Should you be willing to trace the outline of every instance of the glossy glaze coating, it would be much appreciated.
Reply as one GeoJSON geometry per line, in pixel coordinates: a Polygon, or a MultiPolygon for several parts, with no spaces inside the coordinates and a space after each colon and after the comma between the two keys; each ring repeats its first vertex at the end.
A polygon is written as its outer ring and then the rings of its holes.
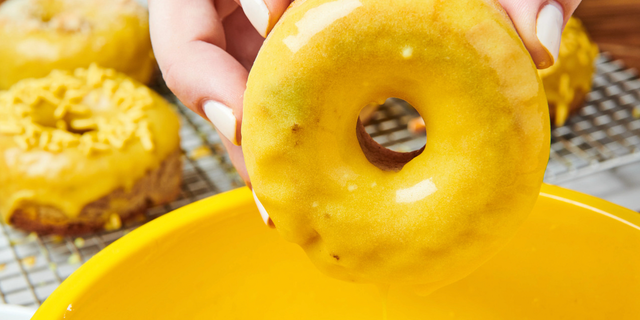
{"type": "Polygon", "coordinates": [[[104,67],[113,68],[132,77],[138,81],[145,83],[149,81],[155,69],[155,64],[150,41],[147,11],[134,0],[116,0],[110,1],[88,0],[9,0],[0,5],[0,70],[0,90],[5,89],[22,79],[44,77],[53,69],[70,70],[80,67],[88,67],[92,62],[104,67]]]}
{"type": "Polygon", "coordinates": [[[426,291],[456,280],[471,272],[504,246],[530,212],[539,191],[549,154],[549,117],[544,92],[534,65],[506,15],[496,2],[478,0],[466,1],[404,0],[308,0],[294,2],[266,40],[251,71],[244,102],[243,143],[247,167],[256,193],[283,237],[302,246],[314,263],[324,272],[341,279],[379,283],[424,284],[426,291]],[[425,119],[429,138],[424,151],[398,172],[381,170],[368,161],[356,136],[356,122],[361,108],[371,103],[380,103],[389,97],[398,97],[412,104],[425,119]]]}
{"type": "Polygon", "coordinates": [[[562,35],[562,39],[558,61],[552,67],[538,71],[542,79],[549,104],[551,114],[556,126],[560,126],[564,124],[570,114],[583,106],[585,95],[591,91],[592,79],[595,69],[595,60],[598,55],[598,47],[589,37],[580,20],[572,17],[568,22],[562,35]]]}
{"type": "Polygon", "coordinates": [[[71,218],[76,217],[86,205],[101,198],[118,189],[128,190],[149,171],[157,169],[163,160],[179,149],[179,120],[167,102],[148,88],[111,69],[103,69],[93,65],[87,69],[77,69],[72,73],[64,71],[55,71],[45,78],[22,80],[7,91],[0,92],[0,211],[5,222],[9,221],[12,214],[24,205],[50,206],[58,209],[71,218]]]}

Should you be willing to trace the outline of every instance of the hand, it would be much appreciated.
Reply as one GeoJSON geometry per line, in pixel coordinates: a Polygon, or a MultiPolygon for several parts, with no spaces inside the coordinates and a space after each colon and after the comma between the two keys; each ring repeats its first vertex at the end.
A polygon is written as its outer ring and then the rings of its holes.
{"type": "Polygon", "coordinates": [[[249,178],[245,166],[241,146],[241,127],[243,97],[249,70],[266,35],[290,4],[290,0],[199,0],[149,0],[151,36],[154,52],[167,85],[187,107],[213,123],[220,135],[234,165],[245,182],[249,185],[249,178]],[[240,5],[244,7],[254,26],[249,22],[240,5]]]}
{"type": "MultiPolygon", "coordinates": [[[[249,70],[265,37],[290,4],[291,0],[149,0],[151,35],[154,51],[164,78],[168,86],[185,105],[214,124],[219,133],[234,165],[245,182],[250,186],[241,146],[242,101],[249,70]]],[[[538,68],[546,68],[553,65],[558,56],[561,33],[570,16],[581,0],[498,0],[509,15],[538,68]]]]}

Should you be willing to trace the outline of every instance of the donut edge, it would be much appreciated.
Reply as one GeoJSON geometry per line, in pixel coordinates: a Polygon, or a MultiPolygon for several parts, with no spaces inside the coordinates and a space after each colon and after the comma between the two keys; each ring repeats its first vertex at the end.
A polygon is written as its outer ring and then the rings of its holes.
{"type": "Polygon", "coordinates": [[[75,236],[104,230],[112,213],[118,214],[122,223],[143,219],[147,209],[156,206],[166,204],[176,199],[180,195],[182,178],[182,161],[181,154],[178,149],[165,158],[157,169],[151,170],[136,182],[130,191],[118,189],[85,206],[78,217],[70,218],[62,211],[52,206],[35,204],[28,207],[17,208],[10,217],[10,225],[18,229],[43,235],[75,236]],[[111,208],[113,202],[133,204],[119,212],[114,212],[111,208]]]}

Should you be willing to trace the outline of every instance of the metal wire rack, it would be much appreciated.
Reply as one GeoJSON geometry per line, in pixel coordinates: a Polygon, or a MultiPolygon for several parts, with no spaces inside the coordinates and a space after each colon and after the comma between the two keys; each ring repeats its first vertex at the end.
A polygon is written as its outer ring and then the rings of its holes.
{"type": "MultiPolygon", "coordinates": [[[[167,205],[148,210],[144,220],[126,225],[117,231],[104,232],[82,238],[39,236],[22,232],[0,223],[0,302],[35,307],[39,306],[56,287],[83,263],[108,245],[142,224],[187,204],[243,185],[222,145],[220,138],[210,124],[181,105],[161,82],[152,87],[177,105],[182,121],[181,134],[184,163],[184,178],[180,198],[167,205]]],[[[626,69],[621,62],[613,60],[604,53],[597,62],[598,72],[594,80],[594,89],[587,99],[586,106],[563,127],[554,128],[552,132],[551,157],[545,178],[547,182],[558,183],[617,166],[640,160],[640,120],[633,117],[635,108],[640,108],[640,81],[635,71],[626,69]]],[[[419,115],[402,100],[389,99],[373,116],[366,129],[376,141],[387,147],[399,151],[416,150],[426,143],[426,135],[412,134],[407,129],[407,121],[419,115]]]]}

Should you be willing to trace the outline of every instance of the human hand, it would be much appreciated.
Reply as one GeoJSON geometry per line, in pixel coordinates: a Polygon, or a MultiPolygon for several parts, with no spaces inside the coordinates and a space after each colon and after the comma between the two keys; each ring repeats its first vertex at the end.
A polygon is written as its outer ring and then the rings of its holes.
{"type": "MultiPolygon", "coordinates": [[[[151,36],[156,57],[167,85],[185,105],[214,124],[219,133],[234,165],[243,179],[249,184],[249,177],[247,173],[241,147],[242,102],[249,70],[265,37],[290,4],[291,0],[149,0],[151,36]]],[[[538,69],[552,66],[558,56],[561,34],[565,24],[581,0],[498,0],[509,15],[538,69]]]]}
{"type": "Polygon", "coordinates": [[[242,104],[248,73],[266,35],[289,5],[291,0],[209,0],[150,0],[149,4],[151,37],[155,55],[167,85],[178,98],[189,108],[214,124],[227,150],[234,165],[245,182],[249,185],[249,179],[245,166],[241,146],[241,136],[242,104]],[[246,16],[239,5],[243,5],[246,16]],[[251,19],[252,25],[247,18],[247,14],[251,19]]]}

